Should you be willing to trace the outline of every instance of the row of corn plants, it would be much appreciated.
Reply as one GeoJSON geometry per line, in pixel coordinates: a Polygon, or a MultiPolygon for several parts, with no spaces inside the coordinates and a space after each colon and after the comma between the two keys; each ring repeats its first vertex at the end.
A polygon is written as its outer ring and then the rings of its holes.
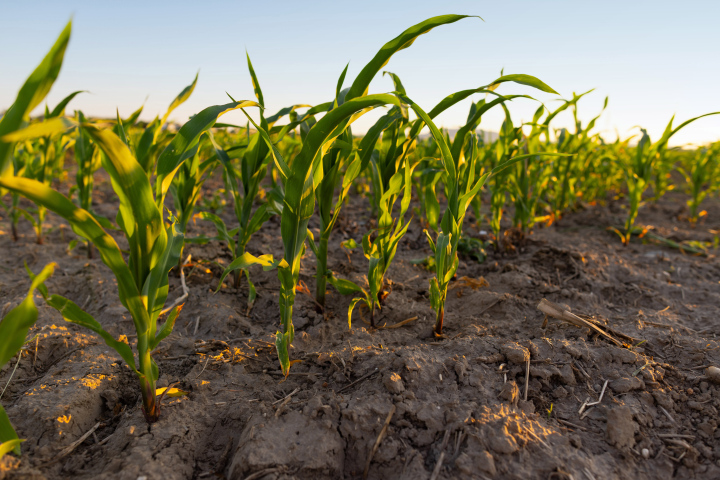
{"type": "MultiPolygon", "coordinates": [[[[674,128],[672,119],[660,140],[653,144],[645,131],[638,137],[607,143],[594,129],[601,112],[584,126],[579,119],[578,103],[588,92],[573,96],[552,110],[529,95],[497,93],[502,84],[514,84],[557,95],[551,87],[529,74],[503,75],[488,83],[451,93],[427,111],[411,99],[398,75],[385,71],[394,86],[388,93],[369,94],[369,86],[396,53],[411,46],[420,35],[467,18],[462,15],[443,15],[415,24],[381,47],[346,88],[347,67],[340,73],[332,99],[319,105],[294,104],[268,116],[259,80],[248,54],[247,61],[255,100],[235,100],[203,109],[175,131],[168,123],[171,113],[193,94],[198,76],[173,99],[164,115],[149,122],[139,121],[143,106],[126,118],[92,119],[80,112],[66,114],[67,105],[82,91],[73,92],[39,119],[29,115],[43,101],[59,74],[72,29],[69,23],[44,59],[28,79],[0,121],[0,197],[16,241],[18,222],[24,217],[32,223],[38,244],[43,242],[46,211],[64,218],[77,236],[70,245],[84,244],[89,258],[97,253],[117,279],[118,297],[132,317],[137,341],[132,347],[111,335],[105,327],[71,300],[49,292],[43,285],[53,270],[50,266],[34,277],[27,299],[0,322],[0,365],[17,355],[37,314],[32,298],[35,289],[68,321],[95,331],[136,373],[146,420],[154,423],[161,415],[156,383],[160,372],[151,352],[171,333],[183,305],[165,309],[171,269],[182,270],[184,243],[222,242],[231,257],[217,284],[220,291],[229,275],[237,290],[246,281],[249,307],[257,295],[249,269],[255,264],[277,272],[279,280],[279,326],[274,339],[281,371],[288,376],[291,367],[290,348],[294,339],[293,310],[298,291],[310,294],[319,313],[325,310],[328,285],[349,297],[348,327],[359,304],[368,311],[370,327],[376,327],[376,315],[391,294],[392,282],[387,275],[403,238],[414,220],[424,226],[431,253],[423,262],[434,272],[429,284],[430,303],[436,314],[434,334],[442,337],[448,288],[460,264],[460,253],[473,251],[480,260],[483,243],[465,233],[469,208],[478,227],[486,216],[495,249],[500,249],[503,224],[526,237],[539,222],[549,224],[570,210],[624,196],[628,205],[624,227],[615,228],[625,245],[636,231],[635,220],[644,200],[656,201],[674,186],[670,180],[675,172],[685,177],[690,221],[696,224],[703,215],[701,202],[719,189],[720,149],[717,143],[684,156],[667,147],[669,139],[682,128],[710,113],[689,120],[674,128]],[[329,242],[342,210],[354,194],[368,199],[373,224],[359,241],[368,263],[364,283],[337,276],[328,263],[329,242]],[[283,250],[279,259],[268,253],[254,255],[246,251],[253,235],[273,216],[279,216],[283,250]],[[102,168],[120,205],[114,222],[93,212],[94,179],[102,168]],[[451,137],[434,123],[438,115],[468,98],[471,104],[466,123],[451,137]],[[225,217],[205,199],[204,183],[213,175],[222,175],[225,197],[235,215],[225,217]],[[484,114],[500,108],[505,116],[496,140],[477,134],[484,114]],[[298,279],[307,245],[316,259],[314,294],[298,279]],[[385,112],[361,138],[353,135],[352,123],[376,108],[385,112]],[[521,101],[539,105],[531,121],[521,124],[512,118],[512,103],[521,101]],[[215,236],[187,236],[191,219],[211,222],[215,236]],[[246,125],[219,124],[219,117],[236,109],[246,114],[246,125]],[[553,129],[553,120],[564,111],[572,113],[574,129],[553,129]],[[75,159],[75,184],[65,191],[61,188],[67,179],[66,157],[75,159]],[[130,249],[122,251],[111,232],[122,233],[130,249]],[[307,227],[317,210],[318,235],[307,227]]],[[[0,452],[19,449],[19,442],[4,412],[0,407],[0,452]]]]}

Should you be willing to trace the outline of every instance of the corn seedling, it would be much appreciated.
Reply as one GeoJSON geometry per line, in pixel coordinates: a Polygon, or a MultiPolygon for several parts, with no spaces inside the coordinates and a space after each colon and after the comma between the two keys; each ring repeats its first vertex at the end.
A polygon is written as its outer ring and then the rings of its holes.
{"type": "MultiPolygon", "coordinates": [[[[77,166],[75,191],[77,191],[78,201],[78,206],[94,215],[100,221],[106,221],[93,213],[92,206],[92,198],[94,183],[94,175],[101,165],[101,152],[91,141],[89,136],[84,130],[82,125],[87,122],[82,112],[76,112],[76,118],[77,126],[75,143],[74,148],[75,158],[77,166]]],[[[92,243],[86,241],[87,251],[88,258],[93,258],[93,251],[92,243]]],[[[73,245],[71,241],[71,250],[73,245]]]]}
{"type": "Polygon", "coordinates": [[[285,252],[283,260],[278,264],[278,274],[281,284],[279,299],[281,318],[281,328],[276,335],[276,348],[283,373],[287,375],[290,368],[289,347],[294,338],[294,328],[292,324],[292,315],[302,256],[307,235],[308,222],[314,210],[315,190],[322,179],[323,171],[320,167],[323,158],[349,125],[369,110],[383,105],[401,105],[396,96],[387,94],[368,95],[367,90],[372,79],[396,52],[410,46],[419,35],[426,33],[437,26],[453,23],[467,17],[460,15],[445,15],[431,18],[408,29],[386,44],[360,72],[347,92],[343,103],[333,107],[318,121],[309,128],[303,140],[301,150],[290,163],[286,162],[271,140],[267,131],[256,125],[272,152],[274,160],[285,189],[281,222],[281,232],[285,252]]]}
{"type": "Polygon", "coordinates": [[[720,142],[717,142],[707,147],[698,149],[693,156],[688,156],[685,164],[678,169],[684,177],[687,183],[687,188],[691,197],[687,202],[689,209],[689,220],[694,225],[697,223],[700,217],[707,213],[699,210],[704,199],[715,190],[720,189],[720,183],[717,179],[720,172],[720,142]]]}
{"type": "MultiPolygon", "coordinates": [[[[441,156],[440,161],[444,171],[443,178],[447,200],[447,206],[441,220],[441,231],[435,242],[427,231],[426,232],[431,249],[435,257],[435,276],[430,283],[431,303],[437,314],[434,333],[439,336],[442,332],[445,311],[444,307],[449,283],[454,276],[459,264],[458,253],[459,242],[462,237],[462,228],[465,215],[470,202],[474,196],[478,194],[488,177],[525,158],[530,155],[519,155],[502,162],[489,172],[483,174],[476,179],[477,164],[479,157],[477,137],[471,134],[476,128],[483,113],[492,107],[489,103],[478,107],[476,105],[465,126],[458,131],[451,148],[440,131],[435,125],[429,115],[407,97],[403,97],[404,102],[410,106],[422,121],[428,126],[433,137],[440,147],[441,156]],[[465,143],[469,140],[468,156],[465,153],[465,143]]],[[[528,85],[546,92],[557,93],[535,77],[524,75],[503,76],[491,84],[491,88],[506,80],[528,85]]],[[[507,100],[500,97],[492,102],[507,100]]]]}
{"type": "MultiPolygon", "coordinates": [[[[114,133],[88,123],[81,125],[92,141],[104,152],[103,166],[110,176],[120,204],[116,220],[129,244],[129,262],[125,262],[122,252],[116,242],[90,213],[72,203],[68,198],[39,181],[6,174],[0,177],[0,188],[12,190],[56,213],[68,221],[76,234],[94,244],[103,260],[116,277],[120,301],[131,314],[137,335],[137,358],[128,344],[114,338],[92,317],[70,300],[58,295],[48,296],[47,303],[62,313],[64,319],[91,329],[102,337],[106,344],[114,349],[137,375],[143,400],[143,410],[148,423],[157,421],[159,414],[155,385],[160,372],[150,353],[171,331],[182,306],[175,306],[162,326],[158,329],[158,320],[168,294],[168,273],[178,262],[184,234],[176,231],[174,217],[167,228],[164,223],[161,209],[174,174],[186,158],[186,153],[194,148],[202,134],[209,130],[223,113],[238,108],[258,105],[253,102],[234,102],[230,104],[205,108],[181,128],[158,158],[155,196],[146,172],[123,141],[114,133]]],[[[48,55],[28,80],[9,111],[20,108],[19,118],[26,116],[33,99],[46,94],[52,82],[47,82],[48,75],[59,70],[70,33],[69,24],[48,55]]],[[[0,122],[0,132],[20,127],[20,121],[6,126],[15,117],[6,115],[0,122]]],[[[0,172],[9,172],[7,156],[1,156],[0,172]]],[[[19,133],[29,135],[26,128],[19,133]]]]}
{"type": "MultiPolygon", "coordinates": [[[[384,153],[375,150],[370,154],[371,160],[374,205],[378,215],[376,231],[370,231],[363,236],[362,243],[364,255],[370,260],[367,278],[368,284],[367,290],[353,284],[351,288],[364,295],[352,300],[348,310],[348,325],[351,326],[352,312],[357,302],[364,301],[370,312],[370,325],[375,328],[375,308],[379,307],[389,293],[388,287],[385,282],[385,276],[396,253],[399,242],[407,231],[411,220],[405,221],[405,215],[410,205],[412,184],[411,178],[413,170],[417,164],[408,155],[408,150],[401,148],[410,144],[404,141],[402,132],[406,124],[400,111],[401,107],[393,107],[390,112],[379,120],[377,124],[384,126],[384,153]],[[393,209],[396,201],[402,197],[399,214],[393,219],[393,209]]],[[[344,288],[348,287],[352,282],[344,280],[344,288]]],[[[373,149],[374,145],[366,145],[367,150],[373,149]]]]}
{"type": "Polygon", "coordinates": [[[245,252],[246,247],[251,238],[271,216],[280,212],[282,208],[280,202],[281,192],[275,189],[269,200],[254,209],[261,183],[268,171],[268,166],[272,160],[271,148],[262,137],[261,129],[266,135],[275,134],[275,142],[280,142],[288,131],[298,124],[298,120],[278,129],[274,129],[275,123],[286,115],[305,105],[298,105],[286,108],[267,119],[264,114],[264,97],[249,55],[247,55],[247,62],[260,112],[260,125],[255,133],[250,136],[250,129],[246,128],[248,138],[240,158],[240,169],[239,176],[233,165],[228,151],[223,150],[214,139],[212,133],[208,133],[217,155],[224,169],[224,177],[228,191],[231,193],[235,215],[238,221],[238,227],[229,231],[221,218],[209,212],[203,212],[199,216],[214,223],[218,233],[218,238],[226,243],[231,251],[232,260],[222,274],[218,287],[218,290],[227,275],[235,271],[235,287],[239,288],[243,272],[248,283],[248,305],[252,305],[256,295],[256,291],[248,272],[247,267],[254,264],[259,264],[266,268],[271,268],[272,256],[266,255],[255,257],[245,252]]]}
{"type": "Polygon", "coordinates": [[[635,150],[635,154],[624,164],[626,185],[628,189],[628,215],[622,232],[617,229],[612,229],[618,234],[625,245],[629,244],[632,234],[635,230],[634,224],[641,204],[643,195],[652,178],[654,163],[664,155],[667,149],[667,144],[670,138],[682,128],[699,119],[711,115],[720,114],[720,112],[713,112],[692,118],[673,128],[674,116],[668,124],[661,138],[657,142],[652,143],[646,131],[641,128],[642,136],[635,150]]]}
{"type": "MultiPolygon", "coordinates": [[[[34,299],[34,293],[36,289],[44,289],[43,283],[51,276],[56,265],[52,263],[46,266],[37,276],[33,276],[31,286],[23,301],[0,320],[0,366],[3,366],[16,355],[21,355],[20,350],[26,342],[26,337],[30,328],[36,323],[38,312],[34,299]]],[[[20,445],[21,441],[18,437],[4,409],[0,403],[0,459],[7,453],[13,451],[16,455],[20,455],[20,445]]]]}

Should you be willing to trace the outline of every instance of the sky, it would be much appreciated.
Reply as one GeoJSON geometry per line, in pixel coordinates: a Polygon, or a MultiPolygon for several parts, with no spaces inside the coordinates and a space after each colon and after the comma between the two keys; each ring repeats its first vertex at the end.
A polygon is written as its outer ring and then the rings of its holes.
{"type": "MultiPolygon", "coordinates": [[[[338,76],[349,61],[346,87],[382,46],[407,28],[432,16],[451,13],[481,16],[437,28],[419,38],[410,48],[397,53],[384,68],[401,77],[409,97],[427,111],[449,93],[488,84],[503,72],[534,75],[559,92],[560,96],[543,93],[521,85],[503,84],[498,93],[531,95],[536,100],[520,99],[509,104],[514,124],[530,121],[540,102],[552,109],[560,105],[558,100],[595,88],[579,104],[579,118],[587,122],[599,113],[607,95],[610,101],[596,128],[608,142],[638,134],[640,125],[656,140],[674,114],[676,125],[691,117],[720,110],[720,29],[716,28],[720,5],[717,1],[607,0],[601,2],[556,0],[456,1],[365,0],[361,2],[276,0],[270,2],[228,1],[18,1],[0,0],[0,111],[8,109],[25,79],[42,59],[68,20],[73,19],[73,29],[63,68],[46,101],[52,107],[73,90],[88,90],[74,99],[66,111],[81,110],[87,115],[114,117],[116,107],[124,118],[144,103],[143,121],[163,114],[174,97],[200,72],[198,84],[191,98],[170,116],[179,124],[207,106],[228,103],[227,92],[236,99],[255,100],[244,53],[249,52],[270,114],[293,103],[316,104],[333,99],[338,76]]],[[[674,136],[671,145],[702,144],[720,139],[720,115],[698,120],[674,136]]],[[[444,113],[435,123],[448,129],[464,125],[469,106],[469,99],[444,113]]],[[[497,132],[504,118],[501,108],[485,114],[480,128],[497,132]]],[[[370,94],[394,90],[390,77],[378,75],[370,86],[370,94]]],[[[362,133],[383,113],[377,110],[355,122],[354,133],[362,133]]],[[[221,121],[246,123],[241,112],[224,115],[221,121]]],[[[556,118],[554,127],[571,127],[571,115],[556,118]]]]}

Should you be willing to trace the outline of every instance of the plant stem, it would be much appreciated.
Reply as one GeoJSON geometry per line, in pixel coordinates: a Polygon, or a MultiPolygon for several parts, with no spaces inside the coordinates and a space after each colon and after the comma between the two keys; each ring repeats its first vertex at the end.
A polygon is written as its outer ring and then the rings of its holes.
{"type": "Polygon", "coordinates": [[[138,335],[138,346],[140,369],[141,376],[139,377],[143,404],[143,412],[148,424],[156,422],[159,417],[156,395],[155,382],[153,372],[153,363],[150,350],[148,347],[148,340],[146,335],[138,335]]]}
{"type": "Polygon", "coordinates": [[[318,251],[316,273],[316,300],[319,305],[324,308],[325,306],[325,297],[327,281],[327,265],[328,237],[324,235],[321,235],[318,247],[318,251]]]}
{"type": "Polygon", "coordinates": [[[435,335],[438,336],[442,335],[443,322],[444,318],[444,305],[439,308],[436,322],[434,330],[435,335]]]}

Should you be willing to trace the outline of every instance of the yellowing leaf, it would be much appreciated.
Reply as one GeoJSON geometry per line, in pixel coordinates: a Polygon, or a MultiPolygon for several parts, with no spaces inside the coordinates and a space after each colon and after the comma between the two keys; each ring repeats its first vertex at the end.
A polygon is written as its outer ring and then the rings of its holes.
{"type": "Polygon", "coordinates": [[[168,389],[165,387],[156,389],[156,396],[160,396],[164,394],[165,396],[172,397],[179,397],[183,396],[188,395],[188,392],[183,391],[177,388],[172,388],[168,389]]]}

